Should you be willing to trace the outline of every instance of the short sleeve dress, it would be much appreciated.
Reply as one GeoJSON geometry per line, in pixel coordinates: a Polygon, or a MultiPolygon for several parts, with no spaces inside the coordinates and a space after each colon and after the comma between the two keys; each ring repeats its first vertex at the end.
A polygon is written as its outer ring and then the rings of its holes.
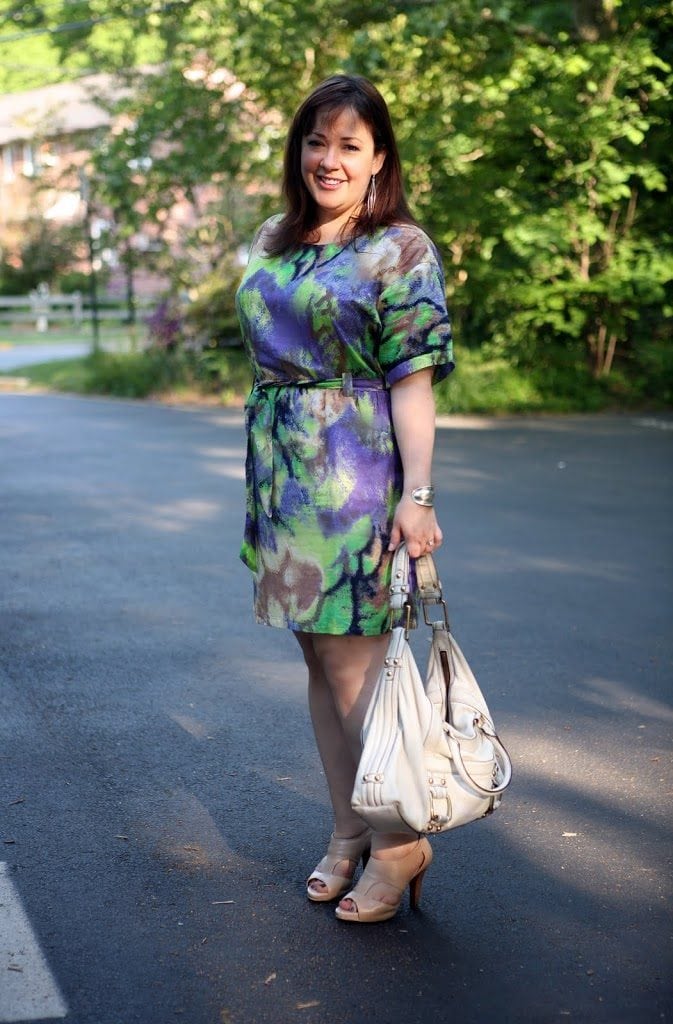
{"type": "Polygon", "coordinates": [[[269,256],[264,246],[275,217],[258,231],[236,299],[245,348],[254,370],[254,384],[246,405],[246,521],[241,557],[254,574],[254,610],[259,623],[311,633],[379,635],[389,628],[388,611],[391,557],[387,550],[394,512],[403,487],[402,468],[391,419],[390,386],[409,374],[432,366],[435,383],[453,369],[451,335],[441,265],[429,237],[416,225],[393,225],[347,243],[304,244],[279,256],[269,256]]]}

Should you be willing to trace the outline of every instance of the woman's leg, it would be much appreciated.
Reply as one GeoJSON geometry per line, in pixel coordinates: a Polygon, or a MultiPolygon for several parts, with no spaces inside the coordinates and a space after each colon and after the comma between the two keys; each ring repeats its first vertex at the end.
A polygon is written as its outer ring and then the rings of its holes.
{"type": "Polygon", "coordinates": [[[301,647],[309,671],[308,690],[309,708],[318,750],[324,769],[335,819],[335,834],[340,837],[349,838],[362,832],[364,821],[352,810],[350,802],[359,755],[353,748],[346,734],[342,717],[337,705],[332,687],[324,672],[321,660],[315,649],[316,635],[296,633],[297,639],[301,647]]]}
{"type": "MultiPolygon", "coordinates": [[[[362,832],[363,821],[351,808],[350,801],[361,750],[361,728],[387,648],[389,636],[367,637],[296,633],[309,670],[309,706],[318,749],[325,771],[335,818],[335,835],[350,837],[362,832]]],[[[417,841],[405,833],[391,834],[375,833],[372,846],[376,857],[382,859],[396,859],[406,852],[404,848],[417,841]]],[[[343,861],[340,866],[345,876],[350,873],[348,863],[343,861]]],[[[311,884],[319,891],[323,883],[316,881],[311,884]]],[[[348,910],[349,900],[342,903],[348,910]]]]}

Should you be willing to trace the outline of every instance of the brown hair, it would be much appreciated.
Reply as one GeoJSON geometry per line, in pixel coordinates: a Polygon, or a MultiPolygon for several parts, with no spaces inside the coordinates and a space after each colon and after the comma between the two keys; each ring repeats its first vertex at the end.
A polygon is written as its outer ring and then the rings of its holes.
{"type": "Polygon", "coordinates": [[[317,227],[316,205],[304,183],[301,171],[301,152],[304,138],[313,131],[319,114],[326,114],[332,120],[344,109],[352,109],[370,129],[373,138],[375,153],[385,152],[386,158],[376,177],[376,201],[370,215],[365,204],[351,222],[351,237],[369,234],[379,227],[397,222],[416,223],[408,207],[404,192],[399,154],[387,105],[378,90],[365,77],[350,75],[337,75],[327,79],[317,86],[298,108],[291,125],[286,142],[282,190],[286,203],[286,213],[271,232],[265,247],[270,254],[277,255],[302,243],[317,227]]]}

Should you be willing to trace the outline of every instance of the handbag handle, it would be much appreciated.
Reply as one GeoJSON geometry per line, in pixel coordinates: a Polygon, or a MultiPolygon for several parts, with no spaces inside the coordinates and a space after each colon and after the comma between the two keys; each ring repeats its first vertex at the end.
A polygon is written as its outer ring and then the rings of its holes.
{"type": "Polygon", "coordinates": [[[471,776],[463,760],[460,745],[451,734],[451,728],[446,722],[444,726],[452,758],[464,782],[479,792],[487,796],[496,795],[503,792],[510,784],[512,776],[511,760],[504,746],[495,732],[482,726],[482,730],[488,738],[494,748],[494,752],[498,755],[497,760],[503,776],[503,781],[499,784],[487,789],[478,781],[471,776]]]}
{"type": "MultiPolygon", "coordinates": [[[[484,734],[488,736],[496,753],[503,776],[503,781],[498,785],[487,789],[471,776],[464,762],[459,744],[452,734],[452,728],[449,723],[444,723],[444,727],[454,763],[465,783],[485,795],[494,796],[504,791],[510,783],[512,774],[511,765],[507,752],[491,725],[482,719],[478,724],[484,734]]],[[[444,622],[435,624],[440,630],[443,626],[450,633],[448,614],[441,584],[432,555],[427,553],[415,558],[416,588],[423,607],[425,624],[433,626],[428,617],[428,605],[442,605],[444,622]]],[[[405,543],[403,541],[395,551],[392,570],[391,595],[391,611],[399,611],[411,606],[410,559],[405,543]]]]}
{"type": "MultiPolygon", "coordinates": [[[[415,558],[416,588],[423,607],[425,624],[429,626],[433,624],[428,620],[428,607],[432,605],[442,605],[444,624],[449,629],[448,613],[443,596],[442,587],[432,555],[427,553],[415,558]]],[[[411,561],[406,544],[402,541],[395,551],[393,561],[391,583],[391,611],[396,612],[402,611],[406,606],[411,604],[410,567],[411,561]]]]}

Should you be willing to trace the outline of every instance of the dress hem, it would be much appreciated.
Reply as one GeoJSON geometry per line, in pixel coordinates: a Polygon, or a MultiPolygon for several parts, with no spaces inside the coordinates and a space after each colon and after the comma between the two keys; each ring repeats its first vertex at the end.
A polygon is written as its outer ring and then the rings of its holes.
{"type": "Polygon", "coordinates": [[[378,632],[350,632],[319,630],[310,628],[302,629],[293,626],[285,622],[279,623],[270,621],[255,614],[254,617],[256,624],[273,628],[286,629],[296,633],[305,633],[313,635],[346,636],[355,636],[372,637],[385,636],[391,632],[391,628],[386,628],[378,632]]]}

